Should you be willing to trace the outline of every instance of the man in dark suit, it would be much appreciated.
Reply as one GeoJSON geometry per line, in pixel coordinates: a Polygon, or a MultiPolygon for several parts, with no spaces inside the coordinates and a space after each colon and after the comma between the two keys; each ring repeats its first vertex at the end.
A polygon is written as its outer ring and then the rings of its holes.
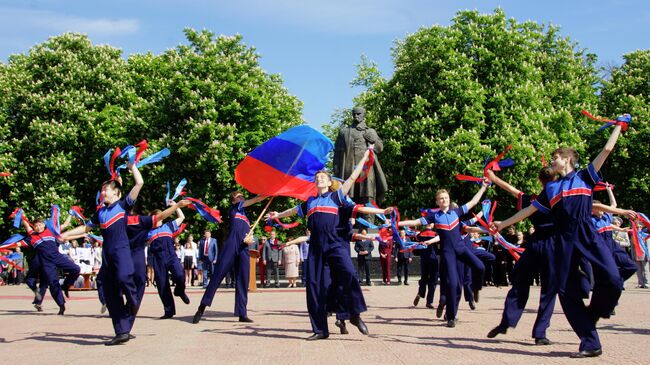
{"type": "Polygon", "coordinates": [[[271,231],[270,238],[266,239],[264,244],[262,256],[264,265],[266,266],[265,272],[266,281],[264,287],[269,287],[270,272],[273,271],[274,276],[275,286],[277,289],[279,286],[279,267],[282,263],[282,247],[280,243],[276,238],[276,234],[275,231],[271,231]]]}
{"type": "MultiPolygon", "coordinates": [[[[354,248],[357,253],[358,272],[359,282],[362,283],[364,274],[365,272],[366,285],[369,286],[371,285],[370,276],[370,272],[369,268],[368,261],[371,257],[371,252],[373,251],[374,247],[372,240],[369,240],[365,238],[355,239],[355,246],[354,248]]],[[[367,236],[367,231],[364,229],[359,233],[363,236],[367,236]]]]}
{"type": "Polygon", "coordinates": [[[218,255],[218,248],[216,239],[211,237],[211,232],[207,228],[204,232],[204,237],[199,240],[199,259],[201,262],[203,274],[203,282],[202,284],[203,288],[206,288],[210,277],[213,272],[215,262],[216,263],[218,255]]]}
{"type": "MultiPolygon", "coordinates": [[[[402,285],[402,272],[404,275],[404,285],[409,285],[408,280],[408,268],[413,259],[413,254],[411,250],[404,250],[399,245],[395,245],[394,248],[395,260],[397,263],[397,269],[398,285],[402,285]]],[[[400,230],[400,236],[403,241],[407,241],[406,233],[404,230],[400,230]]]]}

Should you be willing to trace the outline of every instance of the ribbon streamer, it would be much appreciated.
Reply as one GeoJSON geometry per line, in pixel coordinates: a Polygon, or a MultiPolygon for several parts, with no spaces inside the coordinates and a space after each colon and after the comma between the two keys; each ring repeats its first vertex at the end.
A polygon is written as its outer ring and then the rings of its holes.
{"type": "Polygon", "coordinates": [[[201,201],[195,198],[187,197],[186,199],[193,203],[188,206],[192,209],[196,210],[199,215],[208,221],[214,223],[222,223],[221,213],[216,209],[210,207],[201,201]]]}
{"type": "Polygon", "coordinates": [[[598,117],[594,116],[585,110],[581,110],[582,114],[586,116],[590,119],[604,123],[606,124],[598,129],[599,132],[605,129],[614,125],[620,125],[622,130],[623,131],[627,131],[631,122],[632,117],[628,114],[620,115],[616,120],[612,120],[598,117]]]}
{"type": "Polygon", "coordinates": [[[369,172],[372,167],[373,166],[375,157],[374,156],[374,150],[370,148],[369,155],[369,156],[366,162],[364,163],[361,176],[360,175],[354,183],[358,183],[362,182],[368,178],[369,172]]]}
{"type": "Polygon", "coordinates": [[[496,156],[491,162],[488,157],[485,162],[484,169],[484,177],[488,176],[487,172],[490,170],[499,171],[503,168],[514,166],[515,162],[510,158],[502,160],[506,153],[512,148],[512,144],[506,147],[506,149],[496,156]]]}

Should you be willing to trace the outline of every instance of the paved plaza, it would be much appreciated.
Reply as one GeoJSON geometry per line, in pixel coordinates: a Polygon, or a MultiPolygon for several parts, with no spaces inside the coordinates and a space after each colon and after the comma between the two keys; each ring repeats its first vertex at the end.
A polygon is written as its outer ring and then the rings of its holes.
{"type": "Polygon", "coordinates": [[[188,290],[192,302],[189,306],[176,299],[178,316],[167,320],[158,319],[164,312],[154,287],[148,287],[133,333],[137,337],[124,345],[108,347],[102,344],[114,334],[109,316],[99,314],[100,306],[94,291],[72,292],[65,316],[56,316],[57,307],[48,295],[44,303],[44,312],[36,313],[31,304],[31,293],[26,286],[0,288],[0,345],[7,360],[16,364],[82,364],[129,363],[146,364],[339,364],[558,364],[571,363],[650,364],[649,348],[650,342],[650,290],[633,288],[636,280],[628,280],[615,317],[598,323],[604,354],[596,360],[570,359],[566,356],[578,349],[578,340],[566,321],[558,301],[548,336],[555,344],[548,346],[535,346],[530,337],[539,295],[539,286],[532,289],[529,305],[518,327],[494,339],[486,339],[487,332],[499,322],[504,298],[508,288],[487,287],[482,291],[476,311],[470,311],[466,303],[461,303],[458,327],[451,329],[421,302],[418,308],[411,306],[417,289],[414,279],[410,286],[381,286],[363,287],[369,310],[363,315],[371,334],[366,337],[348,324],[350,335],[340,335],[330,319],[331,337],[327,340],[310,342],[303,340],[311,334],[306,308],[304,289],[261,289],[249,295],[249,315],[255,323],[240,323],[232,315],[235,292],[231,289],[219,289],[213,306],[209,308],[199,324],[190,324],[203,290],[194,287],[188,290]]]}

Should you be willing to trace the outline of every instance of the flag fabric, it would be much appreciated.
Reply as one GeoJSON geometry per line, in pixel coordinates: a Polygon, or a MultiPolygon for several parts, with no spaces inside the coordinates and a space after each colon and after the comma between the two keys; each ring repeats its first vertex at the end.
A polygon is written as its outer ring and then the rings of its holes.
{"type": "Polygon", "coordinates": [[[304,200],[317,194],[316,188],[313,183],[316,173],[324,168],[329,154],[333,149],[333,143],[325,136],[310,126],[302,125],[290,129],[270,139],[249,153],[240,163],[235,170],[235,181],[253,194],[272,196],[287,196],[304,200]]]}

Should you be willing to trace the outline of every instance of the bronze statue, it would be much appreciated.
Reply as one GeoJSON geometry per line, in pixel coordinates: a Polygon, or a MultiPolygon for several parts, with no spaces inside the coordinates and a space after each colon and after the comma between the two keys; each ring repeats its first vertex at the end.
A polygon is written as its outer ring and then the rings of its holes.
{"type": "Polygon", "coordinates": [[[352,200],[359,204],[364,204],[372,200],[380,204],[387,187],[385,176],[379,163],[378,156],[383,151],[383,143],[374,129],[368,127],[365,122],[365,109],[361,107],[356,107],[352,109],[353,125],[347,126],[341,128],[335,144],[333,172],[335,176],[344,179],[348,178],[357,164],[362,158],[368,146],[374,145],[375,159],[373,167],[369,170],[367,179],[359,183],[355,183],[354,188],[350,190],[350,196],[352,200]]]}

